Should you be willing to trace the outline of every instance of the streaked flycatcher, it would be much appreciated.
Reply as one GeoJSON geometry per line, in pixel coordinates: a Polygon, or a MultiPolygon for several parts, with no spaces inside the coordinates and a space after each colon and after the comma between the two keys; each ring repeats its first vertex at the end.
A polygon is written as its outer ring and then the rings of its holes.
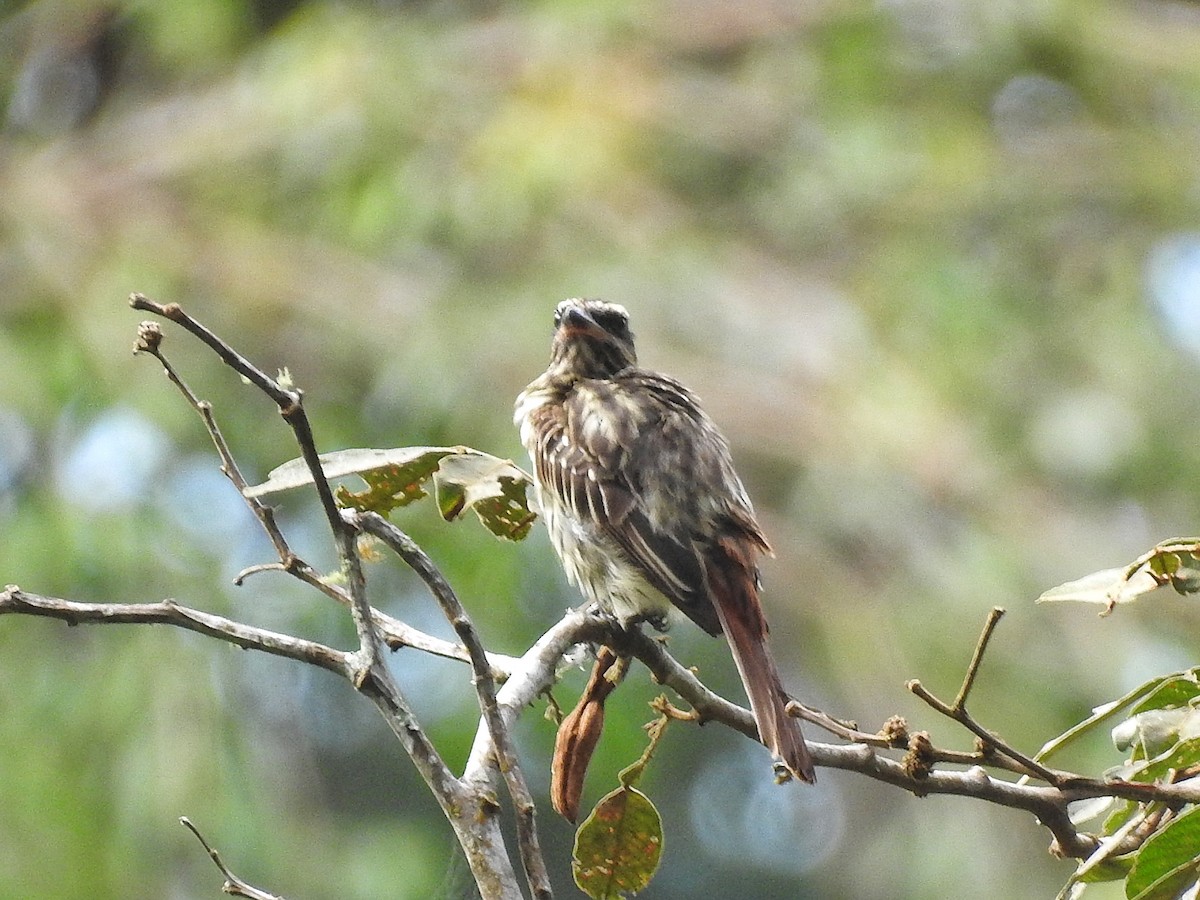
{"type": "Polygon", "coordinates": [[[791,775],[812,783],[815,771],[797,721],[784,711],[788,699],[767,643],[768,628],[759,599],[758,555],[771,552],[743,485],[733,466],[727,441],[690,391],[674,379],[638,367],[627,312],[620,306],[597,300],[568,299],[557,305],[551,364],[517,399],[514,418],[532,460],[542,516],[569,578],[589,600],[627,626],[645,619],[661,627],[672,604],[711,635],[726,635],[762,740],[791,775]]]}

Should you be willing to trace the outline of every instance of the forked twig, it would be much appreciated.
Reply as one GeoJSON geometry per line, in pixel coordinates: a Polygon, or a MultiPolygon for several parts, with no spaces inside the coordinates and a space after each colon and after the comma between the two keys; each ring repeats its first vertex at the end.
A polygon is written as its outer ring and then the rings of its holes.
{"type": "MultiPolygon", "coordinates": [[[[283,568],[350,606],[359,638],[352,681],[356,688],[372,699],[421,772],[464,843],[473,842],[483,856],[496,851],[491,842],[470,834],[472,815],[467,808],[474,802],[485,807],[492,802],[490,795],[470,793],[466,784],[454,777],[420,725],[382,658],[383,638],[378,614],[367,601],[365,575],[357,541],[365,518],[339,508],[320,462],[312,428],[303,406],[303,393],[268,376],[176,304],[159,304],[140,294],[133,294],[129,303],[136,309],[152,312],[180,325],[210,347],[232,369],[273,400],[292,431],[310,473],[337,548],[346,589],[335,588],[293,554],[275,524],[269,507],[246,495],[246,485],[212,415],[211,406],[196,397],[161,353],[162,334],[155,323],[142,323],[134,352],[147,352],[159,359],[168,375],[202,417],[222,459],[222,468],[245,498],[275,544],[283,568]]],[[[551,891],[535,828],[535,805],[520,770],[505,722],[497,711],[493,666],[461,605],[436,567],[407,536],[376,516],[371,524],[392,538],[392,548],[429,584],[459,636],[471,666],[483,716],[492,735],[496,766],[506,779],[517,813],[518,842],[528,882],[534,897],[549,898],[551,891]]],[[[238,578],[270,568],[274,565],[246,569],[238,578]]]]}
{"type": "MultiPolygon", "coordinates": [[[[134,309],[150,312],[176,323],[205,343],[232,369],[268,396],[277,406],[281,415],[292,430],[301,454],[309,468],[327,523],[331,529],[347,582],[351,609],[360,643],[361,673],[355,681],[358,688],[369,676],[377,679],[381,690],[391,693],[394,688],[386,671],[380,664],[382,642],[365,596],[365,584],[353,530],[343,521],[332,490],[321,466],[312,428],[304,409],[302,392],[284,386],[257,367],[209,329],[191,316],[177,303],[160,304],[139,293],[130,296],[130,304],[134,309]]],[[[144,349],[163,361],[157,344],[152,340],[144,349]]],[[[207,406],[196,400],[190,391],[185,391],[193,405],[204,414],[207,406]]],[[[182,384],[168,366],[168,373],[176,384],[182,384]]],[[[141,337],[143,325],[135,352],[143,349],[141,337]]],[[[222,463],[233,461],[231,456],[222,463]]]]}
{"type": "Polygon", "coordinates": [[[914,679],[907,682],[907,688],[940,713],[958,722],[978,737],[986,747],[1015,761],[1029,773],[1035,774],[1052,786],[1059,786],[1063,780],[1063,774],[1054,772],[1030,757],[1022,753],[976,721],[967,711],[966,702],[982,662],[983,655],[995,629],[1005,612],[1004,608],[994,607],[990,612],[973,654],[962,684],[953,704],[947,704],[928,691],[919,680],[914,679]]]}
{"type": "Polygon", "coordinates": [[[549,878],[540,849],[536,826],[536,808],[532,794],[524,777],[510,732],[499,710],[495,683],[485,649],[470,618],[450,584],[428,556],[409,536],[377,513],[347,510],[342,514],[357,527],[383,541],[425,582],[468,652],[474,675],[473,682],[492,743],[496,767],[504,779],[515,809],[519,847],[534,896],[549,896],[549,878]]]}

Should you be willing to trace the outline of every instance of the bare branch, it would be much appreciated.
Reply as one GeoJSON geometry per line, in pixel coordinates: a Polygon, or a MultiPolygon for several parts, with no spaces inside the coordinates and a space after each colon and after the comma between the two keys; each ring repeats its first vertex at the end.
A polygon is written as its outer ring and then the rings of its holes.
{"type": "MultiPolygon", "coordinates": [[[[494,802],[488,792],[469,793],[450,771],[403,696],[382,656],[383,641],[377,617],[366,598],[365,577],[357,544],[357,524],[344,520],[320,463],[313,433],[302,403],[302,393],[277,383],[175,304],[160,305],[137,293],[130,300],[134,308],[150,311],[178,323],[214,350],[223,361],[274,401],[291,430],[310,471],[338,553],[347,589],[336,589],[292,553],[276,527],[269,509],[246,495],[246,485],[216,425],[209,405],[198,400],[161,355],[162,334],[152,322],[141,325],[136,351],[152,353],[164,364],[170,378],[199,412],[222,457],[224,468],[275,542],[284,569],[350,606],[359,640],[358,651],[343,656],[349,670],[346,674],[357,690],[372,701],[413,762],[454,829],[483,895],[501,897],[515,892],[513,871],[494,814],[494,802]]],[[[549,888],[535,839],[521,846],[533,848],[530,879],[538,896],[549,897],[549,888]]],[[[484,673],[482,681],[492,686],[490,662],[477,644],[478,654],[467,647],[468,658],[484,673]]],[[[532,824],[532,803],[530,799],[523,815],[532,824]]]]}
{"type": "Polygon", "coordinates": [[[240,374],[265,393],[282,409],[297,402],[296,392],[286,390],[234,350],[224,341],[189,315],[176,303],[160,304],[135,291],[130,297],[130,307],[140,311],[147,311],[180,325],[216,352],[226,364],[240,374]]]}
{"type": "MultiPolygon", "coordinates": [[[[429,635],[372,607],[372,611],[385,643],[392,651],[407,647],[441,657],[467,663],[471,662],[469,651],[463,645],[429,635]]],[[[492,679],[498,683],[504,682],[517,662],[517,658],[504,654],[486,651],[486,656],[492,679]]]]}
{"type": "Polygon", "coordinates": [[[263,891],[250,885],[231,872],[221,859],[218,853],[207,841],[195,825],[186,817],[180,817],[180,823],[190,830],[200,842],[214,863],[225,877],[225,882],[222,887],[223,892],[232,896],[238,896],[255,900],[285,900],[278,895],[263,891]]]}
{"type": "Polygon", "coordinates": [[[492,743],[496,767],[506,782],[516,815],[519,849],[530,887],[535,897],[550,897],[551,889],[536,830],[536,806],[521,769],[508,726],[497,705],[495,684],[487,655],[469,616],[450,585],[430,558],[408,535],[376,513],[364,513],[348,510],[342,513],[347,520],[380,539],[408,564],[427,585],[467,650],[474,674],[473,683],[492,743]]]}
{"type": "Polygon", "coordinates": [[[314,665],[348,678],[352,676],[353,666],[349,654],[319,643],[251,626],[166,600],[150,603],[81,603],[24,592],[17,585],[8,585],[0,594],[0,614],[25,614],[59,619],[73,625],[85,623],[98,624],[166,624],[192,631],[239,646],[314,665]]]}
{"type": "MultiPolygon", "coordinates": [[[[886,747],[903,746],[903,741],[898,742],[895,736],[881,731],[875,734],[860,731],[855,723],[841,721],[822,711],[811,708],[793,699],[785,707],[789,714],[812,723],[838,737],[850,742],[868,744],[873,746],[886,747]]],[[[899,723],[906,728],[902,719],[898,719],[899,723]]]]}
{"type": "MultiPolygon", "coordinates": [[[[581,610],[572,610],[542,635],[512,667],[508,679],[497,693],[497,707],[509,729],[525,708],[550,689],[556,681],[558,668],[563,658],[576,644],[600,642],[608,632],[604,621],[581,610]]],[[[476,735],[463,775],[463,782],[469,785],[487,783],[489,767],[494,756],[490,729],[482,722],[476,735]]]]}
{"type": "MultiPolygon", "coordinates": [[[[343,591],[327,583],[316,570],[294,554],[275,520],[273,510],[258,499],[246,495],[247,484],[218,425],[210,403],[199,399],[178,373],[162,351],[163,335],[156,322],[142,322],[138,330],[138,340],[133,348],[135,353],[148,353],[159,361],[169,379],[180,391],[188,403],[200,416],[221,460],[221,471],[232,483],[257,519],[276,550],[280,560],[278,567],[330,596],[347,606],[351,604],[350,597],[343,591]]],[[[130,301],[136,309],[145,309],[165,315],[168,308],[216,340],[211,334],[188,317],[175,305],[160,306],[136,293],[130,301]]],[[[274,564],[244,570],[234,580],[238,585],[249,574],[274,564]]],[[[242,359],[236,353],[226,348],[235,358],[242,359]]]]}
{"type": "MultiPolygon", "coordinates": [[[[1000,756],[965,754],[930,747],[928,760],[970,763],[967,771],[913,770],[883,754],[877,735],[875,741],[841,746],[809,741],[814,762],[819,766],[847,770],[896,786],[918,796],[942,794],[966,797],[1030,812],[1053,834],[1056,855],[1085,858],[1097,848],[1098,838],[1078,831],[1069,818],[1068,804],[1091,798],[1110,797],[1144,803],[1157,801],[1171,807],[1200,802],[1200,784],[1189,782],[1168,785],[1088,778],[1065,772],[1055,773],[1057,784],[1031,785],[1001,780],[989,774],[981,763],[1021,774],[1027,771],[1022,764],[1010,764],[1000,756]]],[[[551,629],[522,658],[498,696],[504,715],[513,715],[553,684],[555,662],[576,643],[603,643],[644,663],[657,681],[671,688],[700,714],[702,721],[718,721],[758,741],[757,731],[751,712],[710,691],[695,675],[668,653],[661,642],[637,629],[615,628],[610,621],[581,611],[571,611],[551,629]]],[[[480,749],[477,735],[472,761],[480,749]]]]}
{"type": "MultiPolygon", "coordinates": [[[[58,619],[69,624],[165,624],[189,630],[248,649],[257,650],[324,668],[352,682],[361,671],[354,654],[336,650],[318,643],[261,629],[167,601],[135,604],[105,603],[82,603],[28,593],[11,584],[0,593],[0,614],[24,614],[58,619]]],[[[498,824],[488,814],[488,798],[469,792],[449,771],[407,707],[393,705],[388,694],[379,690],[374,676],[360,685],[360,692],[373,701],[415,765],[443,809],[463,847],[473,872],[492,872],[495,891],[484,897],[506,897],[506,890],[516,890],[498,824]]]]}
{"type": "Polygon", "coordinates": [[[906,683],[907,688],[940,713],[961,724],[973,733],[988,747],[1018,763],[1024,768],[1024,773],[1035,775],[1052,785],[1059,785],[1064,775],[1050,769],[1013,747],[974,719],[967,710],[965,704],[982,661],[983,654],[998,622],[1005,612],[1002,608],[996,607],[991,610],[975,649],[962,685],[953,704],[947,704],[935,696],[915,678],[906,683]]]}
{"type": "MultiPolygon", "coordinates": [[[[407,647],[448,659],[470,664],[470,654],[465,646],[426,633],[372,606],[371,613],[384,644],[393,651],[407,647]]],[[[348,609],[352,601],[347,592],[322,578],[302,562],[299,569],[288,569],[283,563],[265,563],[250,566],[235,577],[234,583],[238,584],[251,575],[268,572],[282,572],[291,575],[316,588],[348,609]]],[[[485,651],[492,679],[503,682],[516,662],[516,657],[485,651]]]]}
{"type": "MultiPolygon", "coordinates": [[[[221,470],[236,488],[276,549],[280,562],[250,566],[235,577],[234,583],[240,585],[250,575],[267,571],[284,571],[325,594],[349,609],[354,603],[348,592],[330,581],[294,553],[274,518],[273,509],[247,493],[247,484],[218,425],[210,403],[199,399],[174,368],[162,351],[163,335],[157,323],[144,321],[139,327],[134,352],[152,354],[162,365],[166,374],[201,418],[221,460],[221,470]]],[[[372,608],[372,617],[386,645],[391,649],[410,647],[448,658],[470,663],[470,653],[465,647],[426,634],[393,617],[372,608]]],[[[171,308],[172,316],[183,324],[190,323],[220,344],[223,359],[228,354],[246,368],[254,369],[250,364],[176,307],[158,305],[136,293],[130,303],[135,307],[165,314],[171,308]]],[[[515,659],[501,654],[488,653],[488,658],[493,678],[503,681],[515,659]]],[[[274,383],[262,373],[258,373],[258,380],[274,383]]]]}
{"type": "MultiPolygon", "coordinates": [[[[302,392],[285,387],[252,364],[222,339],[187,313],[176,303],[161,304],[135,292],[129,300],[132,308],[153,313],[180,325],[212,349],[232,369],[268,396],[277,406],[282,416],[292,430],[302,455],[310,469],[318,496],[335,541],[350,587],[350,606],[360,638],[360,649],[365,669],[378,664],[380,642],[361,587],[362,582],[353,531],[343,522],[331,488],[320,465],[313,432],[304,410],[302,392]]],[[[210,405],[199,400],[178,376],[161,351],[162,335],[143,323],[134,352],[148,352],[160,360],[171,380],[178,386],[190,403],[201,415],[222,459],[224,470],[245,498],[246,485],[212,416],[210,405]]],[[[275,543],[283,563],[289,571],[304,565],[291,554],[274,523],[269,509],[255,499],[246,498],[275,543]]]]}
{"type": "MultiPolygon", "coordinates": [[[[1141,803],[1158,802],[1170,807],[1200,803],[1200,785],[1193,782],[1162,785],[1086,778],[1068,773],[1058,773],[1058,785],[1030,785],[999,780],[977,765],[961,772],[929,771],[916,775],[900,762],[884,756],[880,747],[859,743],[844,746],[810,742],[813,758],[818,766],[856,772],[921,796],[944,794],[967,797],[1030,812],[1053,833],[1056,854],[1087,859],[1099,845],[1097,837],[1077,831],[1068,816],[1068,804],[1081,800],[1107,796],[1141,803]]],[[[543,635],[514,666],[509,679],[496,695],[499,711],[510,725],[527,705],[554,683],[557,662],[578,643],[613,643],[644,663],[659,682],[671,687],[706,720],[717,721],[758,739],[751,712],[713,693],[664,649],[660,641],[639,632],[616,629],[606,620],[573,610],[543,635]]],[[[12,585],[0,594],[0,612],[49,616],[73,623],[158,623],[175,625],[246,647],[315,664],[350,678],[354,670],[347,654],[310,642],[257,629],[164,601],[150,604],[84,604],[29,594],[12,585]]],[[[471,796],[471,786],[487,782],[486,770],[493,759],[491,733],[482,722],[461,785],[440,786],[433,791],[441,798],[462,787],[471,796]]],[[[403,732],[403,719],[385,717],[398,733],[403,732]]]]}

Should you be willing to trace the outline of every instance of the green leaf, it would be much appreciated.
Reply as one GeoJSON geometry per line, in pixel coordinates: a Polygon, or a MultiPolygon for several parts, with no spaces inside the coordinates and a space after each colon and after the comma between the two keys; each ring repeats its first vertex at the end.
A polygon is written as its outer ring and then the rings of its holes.
{"type": "Polygon", "coordinates": [[[1163,552],[1150,558],[1147,563],[1148,568],[1153,572],[1160,576],[1171,577],[1179,570],[1182,564],[1181,558],[1178,553],[1170,552],[1163,552]]]}
{"type": "Polygon", "coordinates": [[[1127,856],[1126,857],[1108,858],[1093,866],[1089,867],[1087,871],[1075,880],[1079,883],[1096,883],[1122,880],[1127,877],[1133,865],[1133,860],[1127,856]]]}
{"type": "Polygon", "coordinates": [[[1159,780],[1174,772],[1189,768],[1200,762],[1200,737],[1194,736],[1181,738],[1165,751],[1155,756],[1144,764],[1135,766],[1130,778],[1142,782],[1150,782],[1159,780]]]}
{"type": "Polygon", "coordinates": [[[1136,861],[1126,883],[1126,897],[1132,900],[1173,900],[1198,881],[1200,870],[1200,808],[1194,808],[1176,819],[1146,841],[1136,856],[1136,861]]]}
{"type": "Polygon", "coordinates": [[[662,824],[658,811],[647,797],[635,788],[624,786],[611,792],[601,799],[576,834],[572,865],[575,881],[579,888],[595,900],[615,900],[628,892],[637,893],[648,885],[659,865],[663,842],[662,824]]]}
{"type": "MultiPolygon", "coordinates": [[[[512,540],[524,539],[536,518],[527,501],[528,474],[511,462],[464,446],[452,447],[415,447],[384,449],[348,449],[320,455],[321,467],[330,480],[356,475],[366,483],[366,490],[354,492],[341,485],[335,495],[342,506],[384,514],[427,496],[427,483],[433,479],[440,513],[448,522],[457,519],[468,507],[474,510],[483,524],[497,536],[512,540]]],[[[266,482],[246,489],[246,497],[258,497],[312,484],[312,474],[302,458],[287,462],[271,472],[266,482]]]]}
{"type": "MultiPolygon", "coordinates": [[[[1143,683],[1119,699],[1093,708],[1093,714],[1057,737],[1044,744],[1034,758],[1039,761],[1044,761],[1085,734],[1093,730],[1122,712],[1127,707],[1149,696],[1168,681],[1180,677],[1183,673],[1171,673],[1170,675],[1160,676],[1143,683]]],[[[1187,670],[1194,674],[1197,670],[1187,670]]]]}
{"type": "Polygon", "coordinates": [[[1200,669],[1194,668],[1165,676],[1164,680],[1154,688],[1146,698],[1133,707],[1131,714],[1136,714],[1150,710],[1187,706],[1200,695],[1200,669]]]}
{"type": "Polygon", "coordinates": [[[1196,538],[1176,538],[1158,543],[1149,553],[1140,558],[1147,569],[1157,576],[1160,582],[1167,581],[1178,594],[1186,595],[1200,591],[1200,547],[1196,538]]]}
{"type": "Polygon", "coordinates": [[[1141,805],[1132,801],[1120,801],[1106,819],[1102,827],[1102,833],[1107,836],[1113,835],[1128,823],[1133,815],[1141,811],[1141,805]]]}

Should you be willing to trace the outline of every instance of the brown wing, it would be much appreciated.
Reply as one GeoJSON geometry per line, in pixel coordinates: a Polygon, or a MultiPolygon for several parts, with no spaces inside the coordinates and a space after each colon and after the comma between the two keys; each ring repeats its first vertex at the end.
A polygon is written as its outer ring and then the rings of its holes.
{"type": "Polygon", "coordinates": [[[721,624],[709,594],[706,570],[711,554],[721,554],[717,539],[729,535],[762,552],[769,550],[731,463],[726,443],[687,390],[671,379],[638,370],[629,370],[610,381],[580,381],[548,420],[539,423],[538,477],[544,488],[553,491],[579,521],[588,522],[615,541],[644,578],[708,633],[721,634],[721,624]]]}

